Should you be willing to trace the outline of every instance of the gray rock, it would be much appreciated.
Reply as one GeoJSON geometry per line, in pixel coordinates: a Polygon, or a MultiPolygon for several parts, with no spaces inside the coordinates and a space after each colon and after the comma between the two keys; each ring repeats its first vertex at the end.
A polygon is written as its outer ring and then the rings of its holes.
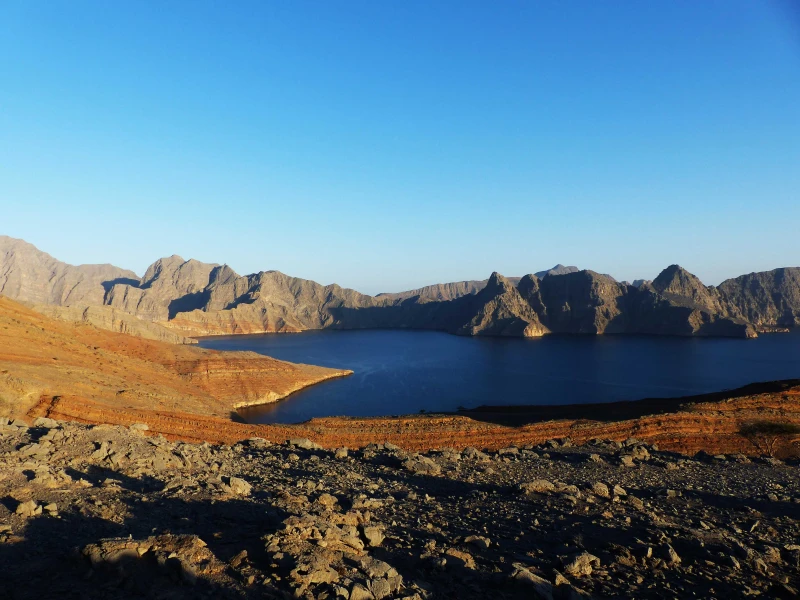
{"type": "Polygon", "coordinates": [[[480,549],[485,550],[489,548],[491,544],[490,540],[486,537],[482,536],[470,535],[465,538],[464,542],[472,545],[480,549]]]}
{"type": "Polygon", "coordinates": [[[302,449],[307,450],[317,450],[321,449],[321,446],[314,442],[306,438],[296,438],[288,440],[289,444],[302,449]]]}
{"type": "Polygon", "coordinates": [[[587,552],[583,552],[573,556],[564,561],[564,571],[571,576],[577,577],[590,576],[594,567],[600,567],[600,559],[597,557],[587,552]]]}
{"type": "Polygon", "coordinates": [[[236,477],[230,477],[228,484],[231,493],[235,495],[245,496],[250,495],[252,489],[252,485],[246,481],[240,478],[236,477]]]}
{"type": "Polygon", "coordinates": [[[39,515],[42,513],[42,507],[33,500],[29,500],[24,502],[19,503],[15,510],[15,514],[24,518],[27,518],[39,515]]]}
{"type": "Polygon", "coordinates": [[[515,570],[511,578],[518,583],[523,585],[530,590],[533,599],[538,600],[554,600],[553,585],[545,579],[533,573],[524,566],[520,564],[515,564],[515,570]]]}
{"type": "Polygon", "coordinates": [[[608,487],[605,483],[599,482],[595,482],[591,487],[591,491],[596,495],[603,498],[610,498],[611,494],[608,487]]]}
{"type": "Polygon", "coordinates": [[[382,579],[373,579],[368,582],[368,588],[376,600],[382,600],[387,597],[391,596],[392,591],[390,583],[386,579],[380,578],[382,579]]]}
{"type": "Polygon", "coordinates": [[[407,470],[415,474],[438,475],[441,473],[441,469],[438,464],[431,459],[427,457],[419,455],[414,455],[403,463],[403,467],[407,470]]]}
{"type": "Polygon", "coordinates": [[[349,594],[349,600],[375,600],[374,595],[365,587],[359,583],[355,583],[351,588],[349,594]]]}
{"type": "Polygon", "coordinates": [[[526,482],[519,485],[520,490],[525,494],[536,493],[544,494],[555,491],[555,485],[550,481],[543,479],[538,479],[531,482],[526,482]]]}
{"type": "Polygon", "coordinates": [[[34,420],[33,427],[39,427],[49,429],[53,429],[59,427],[59,423],[56,420],[44,417],[39,417],[34,420]]]}
{"type": "Polygon", "coordinates": [[[363,536],[370,547],[377,547],[381,545],[384,539],[384,535],[381,527],[377,526],[362,526],[362,532],[363,536]]]}

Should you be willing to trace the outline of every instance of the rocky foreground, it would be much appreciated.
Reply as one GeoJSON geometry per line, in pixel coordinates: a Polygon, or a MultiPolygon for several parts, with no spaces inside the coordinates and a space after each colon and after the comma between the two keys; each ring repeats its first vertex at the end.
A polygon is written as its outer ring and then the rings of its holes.
{"type": "Polygon", "coordinates": [[[148,435],[147,426],[82,425],[39,418],[30,428],[20,421],[0,425],[0,598],[197,598],[511,598],[795,598],[800,587],[800,482],[797,462],[748,458],[742,455],[686,457],[632,440],[622,443],[596,440],[575,447],[568,439],[486,453],[474,448],[409,453],[391,444],[372,444],[360,450],[325,450],[306,439],[283,441],[254,438],[231,445],[188,444],[148,435]]]}

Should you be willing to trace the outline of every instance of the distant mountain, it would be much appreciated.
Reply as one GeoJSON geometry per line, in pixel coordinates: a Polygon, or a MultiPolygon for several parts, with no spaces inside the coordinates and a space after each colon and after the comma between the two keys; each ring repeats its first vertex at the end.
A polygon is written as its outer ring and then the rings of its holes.
{"type": "Polygon", "coordinates": [[[141,278],[109,265],[73,267],[59,262],[22,241],[0,237],[0,290],[7,296],[49,306],[48,314],[159,339],[184,336],[270,332],[294,332],[312,329],[408,328],[441,330],[464,335],[540,336],[550,333],[593,334],[641,333],[667,335],[754,337],[757,329],[800,324],[800,269],[790,268],[747,275],[724,282],[718,288],[710,287],[676,264],[666,268],[652,281],[640,280],[631,285],[592,271],[557,265],[552,269],[518,278],[505,278],[495,272],[488,280],[441,284],[395,294],[367,295],[335,285],[324,285],[269,270],[241,277],[226,265],[210,264],[174,256],[158,259],[141,278]]]}
{"type": "Polygon", "coordinates": [[[0,294],[16,299],[34,303],[67,306],[83,304],[102,305],[108,287],[115,282],[128,282],[138,279],[135,273],[106,264],[73,266],[59,261],[22,240],[0,235],[0,294]]]}
{"type": "MultiPolygon", "coordinates": [[[[422,300],[433,300],[440,301],[453,300],[462,296],[476,294],[485,288],[490,280],[484,280],[472,280],[431,285],[407,291],[394,293],[381,293],[376,296],[380,298],[389,298],[395,300],[402,300],[418,296],[422,300]]],[[[540,271],[535,274],[540,279],[549,275],[561,275],[579,271],[578,267],[558,264],[551,269],[540,271]]],[[[516,287],[521,277],[509,277],[503,278],[516,287]]]]}
{"type": "Polygon", "coordinates": [[[544,271],[540,271],[534,274],[540,279],[552,275],[562,275],[577,272],[581,269],[575,266],[565,266],[559,263],[552,268],[544,271]]]}
{"type": "Polygon", "coordinates": [[[758,325],[790,327],[800,325],[800,268],[787,267],[765,272],[753,273],[724,281],[717,288],[723,303],[732,315],[758,325]]]}
{"type": "Polygon", "coordinates": [[[104,305],[109,291],[116,285],[137,283],[139,279],[134,272],[106,264],[73,266],[59,261],[25,241],[0,235],[0,294],[25,303],[42,313],[65,321],[90,323],[102,328],[147,338],[177,343],[191,343],[195,341],[177,334],[155,323],[144,321],[132,314],[116,311],[104,305]]]}
{"type": "MultiPolygon", "coordinates": [[[[476,294],[486,287],[489,280],[474,280],[431,285],[407,291],[395,293],[381,293],[376,296],[379,298],[389,298],[395,300],[402,300],[415,297],[419,297],[422,300],[434,300],[441,301],[452,300],[467,295],[472,295],[476,294]]],[[[510,277],[506,279],[514,285],[518,283],[520,277],[510,277]]]]}

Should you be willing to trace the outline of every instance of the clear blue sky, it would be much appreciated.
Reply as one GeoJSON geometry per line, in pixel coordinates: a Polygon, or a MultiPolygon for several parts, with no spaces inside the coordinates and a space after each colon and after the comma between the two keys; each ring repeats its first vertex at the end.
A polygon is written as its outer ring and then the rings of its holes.
{"type": "Polygon", "coordinates": [[[620,279],[651,278],[670,263],[680,263],[711,284],[744,272],[800,264],[800,3],[791,0],[649,1],[391,1],[118,2],[4,0],[0,8],[0,233],[23,238],[68,263],[109,262],[140,272],[159,256],[174,254],[228,264],[241,273],[270,269],[374,293],[445,281],[487,277],[492,270],[517,276],[562,262],[609,273],[620,279]]]}

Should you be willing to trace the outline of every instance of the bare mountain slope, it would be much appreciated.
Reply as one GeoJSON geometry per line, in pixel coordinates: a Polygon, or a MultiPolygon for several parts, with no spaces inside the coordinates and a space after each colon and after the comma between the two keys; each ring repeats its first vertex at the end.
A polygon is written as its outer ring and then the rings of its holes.
{"type": "Polygon", "coordinates": [[[83,324],[67,323],[51,319],[5,297],[0,297],[0,414],[23,415],[44,396],[75,395],[110,408],[122,408],[175,410],[226,417],[238,406],[275,401],[302,387],[350,372],[281,361],[250,352],[220,352],[142,339],[102,330],[83,324]]]}
{"type": "Polygon", "coordinates": [[[41,304],[47,304],[63,306],[84,305],[103,305],[107,287],[116,281],[132,281],[138,279],[135,273],[108,264],[75,266],[59,261],[25,241],[5,236],[0,236],[0,294],[16,299],[41,304]]]}
{"type": "Polygon", "coordinates": [[[800,268],[781,268],[765,272],[753,273],[725,281],[717,288],[728,310],[732,315],[756,324],[788,327],[800,325],[800,268]]]}
{"type": "Polygon", "coordinates": [[[110,266],[70,267],[24,243],[13,239],[15,251],[6,252],[0,266],[1,282],[10,297],[62,306],[106,305],[117,312],[83,310],[81,319],[120,331],[136,332],[140,335],[168,339],[160,326],[167,327],[182,336],[274,332],[296,332],[311,329],[410,328],[439,330],[472,335],[540,335],[547,332],[580,334],[633,333],[753,337],[757,326],[791,325],[800,322],[800,269],[784,269],[745,276],[725,282],[718,288],[705,286],[698,278],[676,264],[667,268],[652,281],[635,287],[596,272],[557,265],[553,269],[524,277],[450,283],[374,297],[335,285],[324,285],[269,270],[241,277],[229,267],[173,256],[157,260],[140,279],[119,276],[133,274],[110,266]],[[136,326],[143,321],[153,322],[153,328],[136,326]]]}

